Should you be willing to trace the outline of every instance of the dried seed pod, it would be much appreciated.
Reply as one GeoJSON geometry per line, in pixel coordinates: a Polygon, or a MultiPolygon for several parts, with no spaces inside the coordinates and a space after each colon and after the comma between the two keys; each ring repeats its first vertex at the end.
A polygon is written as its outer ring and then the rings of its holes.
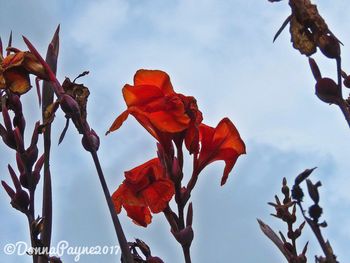
{"type": "Polygon", "coordinates": [[[302,188],[298,185],[294,185],[292,189],[292,198],[298,202],[302,202],[304,195],[302,188]]]}
{"type": "Polygon", "coordinates": [[[326,57],[331,58],[340,58],[340,53],[341,53],[340,49],[340,45],[338,40],[332,35],[326,34],[322,34],[318,41],[318,45],[321,51],[326,57]]]}
{"type": "Polygon", "coordinates": [[[341,91],[335,81],[329,78],[321,78],[316,82],[315,89],[315,93],[317,97],[321,100],[326,103],[333,104],[337,104],[342,100],[342,96],[341,91]]]}
{"type": "Polygon", "coordinates": [[[309,214],[312,219],[317,222],[321,216],[323,211],[323,209],[317,204],[315,204],[309,207],[309,214]]]}

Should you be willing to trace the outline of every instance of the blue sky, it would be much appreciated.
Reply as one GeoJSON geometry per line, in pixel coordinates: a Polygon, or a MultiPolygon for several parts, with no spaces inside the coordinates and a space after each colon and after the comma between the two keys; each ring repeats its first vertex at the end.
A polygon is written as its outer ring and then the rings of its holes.
{"type": "MultiPolygon", "coordinates": [[[[116,189],[123,177],[123,172],[153,157],[155,153],[155,142],[132,118],[117,132],[105,137],[104,133],[114,119],[125,107],[120,90],[125,83],[131,83],[135,71],[140,68],[160,69],[169,73],[176,91],[196,97],[206,123],[214,127],[225,115],[235,123],[247,145],[247,155],[240,158],[226,185],[219,187],[223,163],[213,164],[204,171],[193,196],[195,237],[192,250],[193,262],[224,262],[230,255],[238,262],[281,262],[282,258],[275,247],[259,231],[255,218],[261,218],[278,229],[286,229],[268,214],[273,212],[266,204],[279,190],[283,175],[290,181],[305,168],[318,167],[313,176],[323,182],[321,201],[329,227],[326,232],[340,261],[350,258],[350,253],[347,247],[350,237],[349,222],[350,194],[348,187],[349,130],[339,110],[320,101],[314,95],[314,81],[305,58],[292,48],[288,31],[284,31],[273,45],[272,38],[290,11],[286,2],[272,4],[267,1],[219,1],[215,0],[163,1],[112,0],[90,1],[48,1],[40,0],[26,1],[4,1],[0,13],[0,34],[5,40],[12,28],[16,46],[25,48],[20,35],[26,35],[43,54],[57,25],[61,23],[61,45],[58,76],[61,81],[66,76],[73,78],[86,69],[91,73],[82,79],[91,91],[88,108],[90,123],[101,136],[100,154],[110,190],[116,189]]],[[[82,151],[79,137],[74,129],[70,129],[62,145],[53,147],[52,171],[54,192],[54,223],[53,244],[66,239],[71,245],[114,245],[116,240],[96,174],[88,154],[82,151]]],[[[128,238],[139,237],[150,245],[154,254],[160,256],[167,262],[182,262],[181,250],[171,236],[162,215],[155,215],[153,223],[146,229],[137,227],[122,213],[121,218],[128,238]]],[[[4,191],[0,191],[0,261],[13,262],[30,262],[30,258],[3,255],[4,244],[21,240],[28,241],[28,232],[25,218],[10,207],[9,200],[4,191]]],[[[331,29],[345,45],[342,51],[344,70],[350,72],[348,44],[350,40],[347,1],[340,0],[335,4],[318,1],[318,7],[331,29]]],[[[0,144],[0,179],[10,181],[5,168],[8,163],[15,164],[13,154],[0,144]]],[[[40,118],[35,95],[32,91],[25,98],[26,119],[35,121],[40,118]]],[[[335,62],[316,55],[316,59],[324,76],[335,77],[335,62]]],[[[115,257],[82,256],[81,262],[115,262],[115,257]]],[[[310,258],[319,251],[313,236],[306,230],[304,241],[310,239],[310,258]]],[[[57,139],[64,124],[62,113],[55,121],[53,140],[57,139]]],[[[72,257],[65,255],[62,260],[71,263],[72,257]]]]}

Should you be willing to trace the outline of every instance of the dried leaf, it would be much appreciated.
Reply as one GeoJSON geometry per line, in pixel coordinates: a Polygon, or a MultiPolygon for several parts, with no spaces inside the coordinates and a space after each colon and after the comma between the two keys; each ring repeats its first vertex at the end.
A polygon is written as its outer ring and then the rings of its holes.
{"type": "Polygon", "coordinates": [[[291,42],[293,43],[293,47],[298,50],[299,50],[301,54],[305,54],[306,56],[310,56],[316,52],[316,45],[313,39],[312,35],[303,25],[299,23],[295,16],[292,16],[290,23],[291,42]]]}
{"type": "Polygon", "coordinates": [[[260,228],[265,235],[275,244],[285,257],[287,260],[289,262],[293,255],[288,251],[284,248],[284,245],[282,241],[278,236],[272,229],[272,228],[259,219],[257,219],[257,220],[259,224],[260,228]]]}
{"type": "MultiPolygon", "coordinates": [[[[87,105],[88,97],[90,93],[88,88],[86,87],[82,84],[78,84],[74,82],[71,82],[69,78],[66,78],[62,85],[62,86],[65,91],[65,93],[69,95],[75,99],[79,106],[81,115],[83,120],[86,120],[87,116],[87,109],[86,111],[87,105]]],[[[84,73],[81,74],[82,76],[88,74],[84,72],[84,73]]]]}

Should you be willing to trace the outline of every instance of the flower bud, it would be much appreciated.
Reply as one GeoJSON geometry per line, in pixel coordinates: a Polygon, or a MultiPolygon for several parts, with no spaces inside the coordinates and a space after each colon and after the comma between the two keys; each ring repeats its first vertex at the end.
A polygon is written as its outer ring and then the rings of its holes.
{"type": "Polygon", "coordinates": [[[22,187],[27,188],[25,189],[29,189],[29,186],[28,177],[27,173],[21,173],[19,177],[20,182],[22,187]]]}
{"type": "Polygon", "coordinates": [[[315,88],[315,92],[317,97],[321,100],[326,103],[333,104],[337,104],[342,98],[342,96],[341,91],[336,83],[332,79],[328,78],[322,78],[317,81],[315,88]]]}
{"type": "Polygon", "coordinates": [[[80,109],[78,103],[70,96],[66,94],[63,94],[60,99],[60,105],[62,109],[68,117],[73,118],[71,119],[76,119],[80,118],[80,109]]]}
{"type": "Polygon", "coordinates": [[[10,107],[14,112],[18,113],[22,112],[22,104],[20,100],[20,98],[17,94],[13,94],[11,93],[8,98],[10,106],[10,107]]]}
{"type": "Polygon", "coordinates": [[[82,140],[82,144],[85,150],[90,152],[94,152],[98,151],[100,143],[100,140],[98,136],[94,130],[92,128],[91,130],[83,135],[82,140]]]}
{"type": "Polygon", "coordinates": [[[26,127],[26,122],[23,115],[15,115],[13,121],[14,126],[19,128],[19,129],[22,135],[23,133],[24,135],[25,125],[26,127]]]}
{"type": "Polygon", "coordinates": [[[191,226],[187,226],[187,227],[183,229],[178,232],[174,233],[173,234],[177,241],[183,246],[190,246],[192,242],[194,237],[194,233],[192,228],[191,226]]]}
{"type": "Polygon", "coordinates": [[[178,159],[175,157],[174,156],[172,167],[172,181],[173,179],[175,184],[180,183],[183,177],[183,174],[181,169],[179,165],[178,159]]]}
{"type": "Polygon", "coordinates": [[[181,200],[183,204],[186,204],[190,197],[190,192],[186,187],[182,187],[180,191],[181,195],[181,200]]]}
{"type": "Polygon", "coordinates": [[[343,83],[345,87],[350,88],[350,75],[349,75],[345,77],[343,83]]]}
{"type": "Polygon", "coordinates": [[[33,166],[36,161],[38,157],[38,148],[35,144],[34,146],[30,146],[25,152],[26,153],[22,154],[22,159],[25,164],[26,164],[26,167],[33,167],[33,166]]]}
{"type": "Polygon", "coordinates": [[[29,196],[27,192],[23,190],[18,190],[20,191],[17,191],[14,197],[11,201],[11,205],[16,209],[20,211],[25,212],[29,209],[28,208],[30,201],[29,196]]]}
{"type": "Polygon", "coordinates": [[[331,58],[339,58],[340,56],[341,51],[340,50],[340,45],[338,40],[332,35],[328,35],[324,34],[319,39],[319,47],[321,51],[326,57],[331,58]]]}

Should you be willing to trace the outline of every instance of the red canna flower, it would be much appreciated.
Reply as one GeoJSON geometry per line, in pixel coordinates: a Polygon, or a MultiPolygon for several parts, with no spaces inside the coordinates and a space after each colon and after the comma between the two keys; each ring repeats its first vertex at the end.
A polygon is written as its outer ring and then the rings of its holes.
{"type": "Polygon", "coordinates": [[[158,70],[138,70],[134,77],[134,86],[126,84],[123,89],[123,95],[127,106],[127,110],[117,117],[107,133],[117,130],[127,118],[129,114],[133,115],[142,126],[166,148],[170,143],[176,134],[182,134],[186,139],[186,144],[191,152],[198,149],[198,126],[202,119],[202,115],[197,106],[196,101],[193,97],[188,97],[174,92],[169,76],[165,72],[158,70]]]}
{"type": "Polygon", "coordinates": [[[238,131],[232,122],[227,118],[223,118],[219,123],[216,128],[213,128],[204,124],[200,124],[200,139],[201,147],[199,155],[197,161],[196,165],[197,175],[209,164],[215,161],[220,160],[225,161],[225,166],[222,179],[221,181],[221,185],[225,184],[226,181],[231,170],[232,170],[237,159],[241,154],[245,154],[246,152],[244,143],[240,136],[238,131]]]}
{"type": "Polygon", "coordinates": [[[28,52],[16,51],[15,53],[11,54],[4,58],[0,57],[0,89],[4,89],[7,88],[13,92],[13,93],[22,94],[28,91],[31,87],[29,76],[29,74],[33,74],[37,76],[42,79],[46,79],[47,77],[46,72],[42,65],[40,64],[32,53],[28,52]]]}
{"type": "Polygon", "coordinates": [[[168,179],[159,159],[155,158],[129,171],[125,172],[125,179],[118,189],[113,193],[112,198],[117,213],[120,213],[123,206],[127,213],[127,214],[135,223],[145,227],[151,223],[151,213],[158,213],[164,210],[175,193],[173,182],[169,179],[168,179]]]}

